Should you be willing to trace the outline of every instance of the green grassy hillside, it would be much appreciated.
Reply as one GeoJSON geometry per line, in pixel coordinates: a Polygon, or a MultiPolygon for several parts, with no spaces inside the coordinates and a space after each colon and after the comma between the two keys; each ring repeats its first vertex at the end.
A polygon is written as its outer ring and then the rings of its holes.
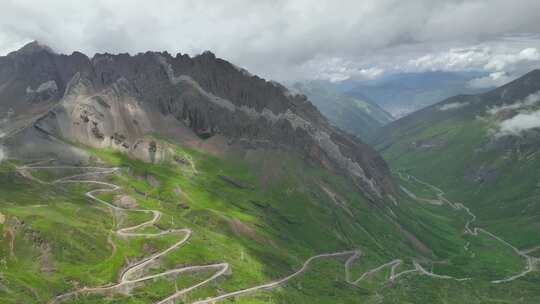
{"type": "MultiPolygon", "coordinates": [[[[165,231],[175,228],[190,228],[193,232],[191,238],[182,246],[159,258],[159,262],[144,271],[144,275],[160,273],[181,266],[228,262],[232,269],[226,275],[183,296],[180,300],[186,302],[258,285],[284,277],[299,268],[309,257],[317,254],[363,248],[369,249],[369,260],[351,271],[356,272],[402,253],[414,254],[414,249],[407,240],[402,240],[394,227],[387,224],[386,213],[372,206],[353,185],[344,178],[308,164],[292,155],[282,154],[254,154],[243,159],[221,158],[177,146],[175,160],[154,164],[143,163],[118,152],[103,150],[89,150],[102,161],[100,167],[120,167],[117,173],[80,177],[86,180],[96,180],[121,186],[117,191],[96,193],[105,202],[119,201],[119,197],[129,197],[137,203],[130,208],[158,210],[163,216],[154,224],[135,231],[142,233],[165,231]]],[[[151,220],[151,214],[134,211],[112,210],[105,205],[85,197],[84,193],[104,186],[77,182],[48,184],[58,179],[89,171],[76,168],[62,168],[54,162],[47,164],[50,168],[16,170],[22,162],[6,161],[1,164],[2,189],[0,193],[2,274],[0,294],[3,303],[44,303],[59,295],[85,287],[103,286],[117,281],[120,268],[166,249],[182,238],[182,234],[168,234],[161,237],[121,237],[113,231],[151,220]]],[[[178,290],[209,278],[216,272],[207,270],[160,278],[130,287],[130,297],[117,293],[110,295],[81,293],[64,301],[76,303],[153,303],[178,290]]],[[[335,292],[346,302],[352,302],[358,297],[370,297],[370,291],[344,283],[344,267],[346,256],[315,261],[313,268],[331,269],[331,273],[317,269],[311,283],[335,285],[337,276],[340,287],[335,292]],[[333,264],[341,265],[337,270],[333,264]]],[[[325,290],[313,290],[314,296],[323,295],[325,290]]],[[[286,296],[297,297],[294,291],[286,296]]]]}
{"type": "MultiPolygon", "coordinates": [[[[478,227],[500,238],[503,242],[485,233],[478,232],[478,237],[468,234],[460,246],[458,239],[448,238],[433,248],[447,248],[448,258],[442,263],[434,265],[432,272],[493,279],[518,264],[510,259],[512,247],[532,257],[540,241],[540,205],[539,201],[540,159],[536,153],[540,145],[540,138],[534,126],[524,124],[519,119],[533,115],[540,108],[536,94],[540,87],[539,71],[533,71],[524,77],[493,91],[481,95],[457,96],[397,121],[384,128],[376,137],[375,145],[395,171],[410,174],[444,191],[444,196],[452,202],[462,203],[464,207],[458,205],[459,217],[472,218],[464,212],[466,207],[477,217],[470,224],[471,229],[478,227]],[[456,252],[454,248],[462,248],[461,252],[456,252]]],[[[515,303],[515,297],[510,297],[503,301],[500,292],[484,282],[472,287],[467,283],[437,285],[431,289],[441,302],[445,299],[452,303],[461,297],[454,289],[457,285],[466,295],[475,295],[465,303],[490,303],[498,301],[515,303]],[[493,296],[479,296],[484,289],[493,296]]],[[[521,288],[523,293],[528,295],[522,300],[527,303],[535,303],[540,295],[539,290],[533,285],[538,279],[538,274],[534,271],[502,286],[510,293],[515,292],[514,287],[521,288]]],[[[412,181],[402,180],[401,184],[414,193],[433,200],[438,194],[427,195],[431,188],[425,184],[415,185],[412,181]]],[[[444,229],[442,218],[433,219],[431,229],[444,229]]],[[[438,207],[425,200],[426,205],[433,209],[438,207]]],[[[408,295],[402,299],[416,299],[408,295]]],[[[421,286],[428,282],[416,281],[421,286]]],[[[437,240],[444,240],[444,233],[437,240]]],[[[418,231],[420,238],[425,233],[418,231]]]]}
{"type": "MultiPolygon", "coordinates": [[[[395,175],[396,181],[418,197],[410,200],[403,191],[395,204],[373,205],[347,179],[311,165],[291,154],[262,152],[242,157],[217,157],[169,143],[177,152],[171,160],[156,164],[142,163],[116,151],[89,149],[100,168],[119,167],[117,171],[105,173],[95,168],[66,168],[55,161],[25,166],[19,161],[5,161],[1,163],[2,190],[0,196],[2,258],[0,288],[0,303],[45,303],[57,299],[56,303],[157,303],[178,291],[209,281],[177,298],[175,303],[190,303],[281,279],[300,269],[306,260],[318,254],[358,250],[362,253],[356,258],[350,253],[313,260],[304,272],[274,288],[261,290],[226,300],[241,303],[423,303],[458,303],[464,297],[452,295],[465,285],[467,291],[483,300],[492,291],[490,281],[507,277],[523,271],[526,261],[507,246],[486,235],[475,236],[462,234],[469,217],[463,210],[455,210],[447,205],[425,204],[420,198],[440,199],[436,190],[403,175],[395,175]],[[119,281],[121,270],[176,245],[186,234],[173,229],[188,228],[193,232],[189,239],[135,274],[134,278],[156,275],[155,279],[99,292],[84,292],[85,288],[109,286],[119,281]],[[154,223],[129,231],[142,234],[165,232],[159,237],[118,235],[120,229],[151,221],[153,215],[136,210],[155,210],[162,214],[154,223]],[[159,276],[163,272],[190,266],[215,265],[228,262],[231,269],[211,281],[218,268],[196,269],[175,275],[159,276]],[[80,180],[108,183],[120,186],[116,191],[91,192],[104,202],[111,202],[128,210],[113,209],[84,195],[88,190],[112,189],[104,184],[85,183],[80,180]],[[437,278],[437,275],[473,279],[465,282],[437,278]],[[424,276],[416,266],[430,272],[424,276]]],[[[525,299],[537,299],[528,293],[536,284],[538,274],[534,273],[505,284],[525,299]]],[[[499,299],[513,299],[502,294],[499,299]]]]}
{"type": "Polygon", "coordinates": [[[478,225],[500,234],[520,248],[526,248],[540,244],[540,227],[537,220],[540,215],[539,190],[538,186],[540,161],[536,152],[540,144],[540,140],[534,128],[520,134],[503,134],[501,127],[505,122],[521,113],[534,112],[539,105],[535,102],[525,106],[520,104],[539,89],[538,72],[536,71],[503,87],[483,95],[459,96],[400,120],[384,129],[377,140],[376,145],[394,169],[403,170],[445,189],[449,197],[470,207],[478,216],[478,225]]]}

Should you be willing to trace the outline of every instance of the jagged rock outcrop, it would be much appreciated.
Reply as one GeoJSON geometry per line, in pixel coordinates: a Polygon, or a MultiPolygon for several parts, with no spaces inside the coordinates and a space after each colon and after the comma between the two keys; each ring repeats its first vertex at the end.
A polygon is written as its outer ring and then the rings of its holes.
{"type": "Polygon", "coordinates": [[[350,176],[376,201],[393,191],[387,166],[380,156],[364,143],[331,126],[305,96],[292,94],[279,84],[254,76],[208,52],[192,58],[186,55],[149,52],[131,56],[127,54],[97,54],[91,59],[80,53],[60,55],[41,45],[33,43],[0,59],[0,111],[14,110],[26,124],[20,123],[23,127],[29,125],[43,136],[76,142],[95,147],[111,147],[124,150],[149,161],[157,161],[166,156],[166,148],[146,137],[150,134],[176,135],[190,131],[190,136],[201,138],[224,137],[228,144],[248,149],[256,148],[293,150],[302,153],[323,166],[350,176]]]}

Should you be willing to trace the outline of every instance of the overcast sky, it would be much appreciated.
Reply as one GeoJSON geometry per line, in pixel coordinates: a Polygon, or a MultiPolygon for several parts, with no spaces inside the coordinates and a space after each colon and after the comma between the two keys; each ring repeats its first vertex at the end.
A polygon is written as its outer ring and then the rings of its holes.
{"type": "Polygon", "coordinates": [[[467,0],[462,1],[412,0],[292,0],[288,1],[272,0],[212,0],[175,1],[51,0],[44,1],[0,0],[0,54],[5,54],[32,40],[37,40],[62,53],[70,53],[76,49],[92,56],[96,52],[125,52],[134,53],[150,50],[166,50],[172,53],[196,54],[209,49],[217,55],[264,77],[284,81],[319,78],[337,80],[349,78],[375,78],[387,74],[402,71],[449,70],[453,71],[474,70],[487,71],[489,75],[472,83],[476,86],[487,86],[503,82],[540,65],[540,0],[467,0]]]}

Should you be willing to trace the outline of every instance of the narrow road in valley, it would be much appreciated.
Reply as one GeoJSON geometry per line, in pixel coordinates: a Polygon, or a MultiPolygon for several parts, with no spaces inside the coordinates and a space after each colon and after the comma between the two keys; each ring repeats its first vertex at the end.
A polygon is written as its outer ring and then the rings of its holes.
{"type": "MultiPolygon", "coordinates": [[[[400,265],[403,262],[399,259],[396,259],[372,269],[364,273],[356,280],[353,282],[356,284],[377,272],[388,266],[391,266],[391,270],[400,265]]],[[[392,277],[392,274],[389,276],[392,277]]],[[[392,280],[391,277],[390,280],[392,280]]]]}
{"type": "MultiPolygon", "coordinates": [[[[527,264],[524,269],[524,270],[517,274],[500,280],[494,280],[491,282],[496,284],[501,283],[510,282],[522,277],[535,270],[540,259],[528,254],[540,248],[539,246],[526,250],[520,250],[505,240],[498,236],[482,228],[477,227],[471,228],[471,226],[477,219],[476,215],[467,207],[461,203],[453,203],[445,197],[445,192],[439,188],[431,184],[421,180],[411,175],[402,173],[398,171],[397,173],[400,178],[407,181],[413,180],[432,189],[436,192],[437,198],[436,200],[431,199],[419,198],[404,188],[404,192],[411,198],[425,202],[439,202],[436,204],[448,204],[453,209],[457,211],[462,210],[466,212],[470,218],[466,223],[464,229],[466,233],[477,237],[479,232],[483,233],[500,242],[514,251],[518,255],[525,259],[527,264]]],[[[431,274],[431,276],[436,276],[440,278],[452,278],[458,280],[467,280],[471,278],[463,278],[459,279],[448,276],[431,274]]],[[[428,272],[415,262],[415,267],[424,274],[428,274],[428,272]]]]}
{"type": "Polygon", "coordinates": [[[404,275],[411,273],[417,273],[431,277],[437,279],[449,279],[453,280],[460,281],[470,280],[470,278],[456,278],[451,276],[443,275],[439,275],[428,271],[420,265],[417,261],[413,259],[413,268],[396,273],[396,268],[403,264],[403,260],[399,259],[396,259],[384,264],[383,264],[368,271],[364,273],[356,280],[352,283],[357,284],[371,276],[387,267],[391,267],[390,270],[390,274],[387,279],[387,281],[393,281],[404,275]]]}
{"type": "Polygon", "coordinates": [[[317,259],[330,257],[334,257],[348,255],[355,255],[359,252],[356,250],[349,250],[351,251],[346,251],[331,253],[327,253],[314,256],[305,261],[302,267],[297,271],[285,277],[278,280],[267,283],[253,287],[232,292],[224,294],[219,296],[198,301],[197,301],[192,304],[207,304],[212,303],[223,300],[227,298],[243,295],[257,291],[261,290],[270,289],[279,286],[306,271],[310,263],[317,259]]]}

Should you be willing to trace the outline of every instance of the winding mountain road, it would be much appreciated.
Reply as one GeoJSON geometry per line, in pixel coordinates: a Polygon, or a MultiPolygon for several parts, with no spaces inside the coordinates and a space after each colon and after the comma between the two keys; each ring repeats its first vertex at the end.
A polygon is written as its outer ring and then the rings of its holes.
{"type": "Polygon", "coordinates": [[[141,233],[133,232],[139,229],[152,226],[160,220],[161,216],[161,212],[157,210],[135,209],[127,209],[116,206],[97,197],[98,193],[117,191],[120,187],[114,184],[95,180],[87,180],[82,178],[92,176],[114,174],[120,170],[116,167],[111,168],[95,167],[65,166],[38,166],[48,160],[17,167],[17,170],[24,176],[44,184],[79,183],[92,184],[104,187],[86,192],[85,195],[91,199],[105,205],[114,210],[147,213],[152,214],[152,218],[148,221],[129,227],[120,229],[115,231],[116,234],[123,237],[158,237],[170,234],[178,234],[182,236],[179,240],[169,247],[125,268],[119,275],[119,280],[116,284],[98,287],[86,287],[67,293],[58,296],[49,301],[50,304],[58,303],[80,294],[97,293],[108,291],[121,290],[122,287],[162,277],[189,271],[216,270],[215,274],[203,281],[190,287],[178,291],[158,303],[168,303],[182,295],[194,289],[204,285],[216,279],[227,272],[230,267],[228,263],[222,263],[182,267],[151,275],[138,277],[137,275],[150,266],[154,261],[178,248],[187,242],[191,236],[192,231],[186,228],[180,229],[173,229],[162,231],[155,233],[141,233]],[[91,172],[83,173],[61,178],[50,182],[46,182],[32,176],[28,170],[51,169],[57,170],[65,169],[91,170],[91,172]]]}
{"type": "Polygon", "coordinates": [[[329,257],[334,257],[346,255],[354,255],[358,254],[358,250],[349,250],[351,251],[346,251],[331,253],[327,253],[313,256],[306,260],[301,268],[297,271],[281,279],[264,284],[249,288],[240,290],[234,292],[228,293],[215,297],[197,301],[192,304],[207,304],[212,303],[223,300],[227,298],[233,297],[261,290],[270,289],[278,286],[286,282],[302,273],[306,271],[310,263],[317,259],[329,257]]]}
{"type": "MultiPolygon", "coordinates": [[[[430,188],[436,192],[437,200],[421,198],[420,201],[436,202],[441,205],[445,203],[455,210],[463,210],[468,214],[470,218],[466,223],[464,229],[466,233],[474,236],[478,236],[479,232],[483,233],[500,242],[514,251],[518,255],[522,257],[526,260],[527,264],[522,272],[504,279],[490,281],[496,284],[510,282],[522,277],[536,269],[536,265],[540,262],[539,258],[530,255],[528,254],[540,248],[539,246],[526,250],[520,250],[505,240],[498,236],[482,228],[477,227],[471,228],[471,226],[477,219],[476,215],[467,207],[461,203],[454,203],[447,199],[443,190],[427,182],[421,180],[411,175],[402,173],[397,171],[399,177],[407,181],[413,180],[430,188]]],[[[471,278],[455,278],[448,276],[432,274],[440,278],[452,278],[458,280],[468,280],[471,278]]],[[[424,274],[428,274],[428,272],[415,262],[415,267],[424,274]]],[[[404,191],[407,195],[414,199],[419,199],[418,197],[407,190],[408,191],[404,191]]]]}
{"type": "MultiPolygon", "coordinates": [[[[206,285],[227,273],[231,267],[227,262],[204,265],[196,265],[171,269],[163,272],[145,276],[141,274],[157,260],[161,257],[179,248],[189,240],[192,234],[191,229],[187,228],[163,230],[155,233],[135,232],[143,228],[153,226],[160,220],[162,213],[157,210],[122,208],[96,197],[97,193],[114,192],[121,188],[117,185],[102,181],[84,178],[118,173],[120,168],[116,167],[74,166],[53,166],[41,165],[53,161],[46,160],[16,167],[17,171],[23,176],[43,184],[54,185],[72,183],[80,183],[97,185],[103,187],[84,193],[87,197],[114,210],[147,213],[152,215],[152,219],[133,226],[119,229],[114,232],[118,235],[125,238],[134,237],[145,237],[150,238],[173,234],[181,235],[179,240],[167,248],[128,266],[120,272],[118,282],[104,286],[94,287],[86,287],[57,296],[49,301],[49,304],[55,304],[81,294],[113,292],[119,292],[131,285],[162,277],[174,275],[185,272],[215,270],[214,274],[201,282],[177,291],[154,304],[169,304],[181,296],[195,289],[206,285]],[[43,169],[58,170],[65,169],[87,170],[90,171],[57,179],[51,182],[47,182],[34,177],[29,171],[43,169]]],[[[424,269],[417,261],[413,260],[414,267],[396,274],[396,269],[404,262],[400,259],[395,259],[365,272],[355,281],[351,276],[351,265],[363,255],[360,249],[314,255],[305,261],[300,269],[285,277],[266,283],[252,287],[222,294],[218,296],[192,302],[192,304],[208,304],[218,302],[228,298],[244,295],[258,291],[272,289],[285,283],[305,272],[311,263],[318,259],[351,255],[344,263],[346,283],[355,285],[363,280],[387,267],[391,267],[387,281],[393,281],[404,275],[414,272],[438,279],[451,279],[459,281],[470,280],[470,278],[456,278],[451,276],[435,274],[424,269]]],[[[481,228],[470,229],[470,225],[476,220],[476,216],[463,204],[451,202],[444,197],[444,191],[430,184],[409,175],[405,177],[398,171],[400,177],[408,180],[413,179],[418,182],[430,187],[437,192],[437,200],[420,198],[408,191],[403,191],[413,198],[428,203],[440,205],[445,203],[457,210],[465,210],[471,218],[465,225],[465,232],[475,236],[480,232],[484,233],[512,248],[519,255],[527,259],[528,265],[523,272],[504,279],[492,281],[492,283],[502,283],[512,281],[521,277],[534,270],[539,259],[527,254],[540,248],[540,246],[526,250],[519,250],[501,238],[481,228]]]]}
{"type": "MultiPolygon", "coordinates": [[[[123,287],[157,278],[190,271],[216,270],[214,274],[205,280],[189,287],[177,291],[166,298],[154,303],[159,304],[172,303],[177,298],[197,288],[205,285],[225,274],[231,266],[227,263],[219,263],[207,265],[199,265],[177,268],[151,275],[137,277],[156,260],[185,244],[193,232],[187,228],[166,230],[155,233],[139,233],[134,231],[157,224],[161,217],[161,212],[157,210],[137,209],[130,209],[122,208],[96,197],[97,193],[111,192],[119,190],[119,186],[114,184],[97,180],[83,179],[89,177],[117,173],[121,168],[115,167],[110,168],[89,166],[52,166],[40,165],[53,160],[45,160],[22,166],[16,168],[21,175],[40,183],[51,185],[73,183],[80,183],[97,185],[104,187],[84,193],[87,197],[114,210],[147,213],[152,214],[151,220],[129,227],[116,230],[116,234],[123,237],[157,237],[170,234],[179,234],[183,236],[178,241],[169,247],[125,268],[119,275],[119,281],[114,284],[97,287],[86,287],[60,295],[50,300],[48,304],[57,304],[79,294],[100,293],[111,291],[120,291],[123,287]],[[51,182],[47,182],[34,177],[29,171],[42,169],[58,170],[65,169],[90,170],[89,172],[69,176],[57,179],[51,182]]],[[[278,286],[305,272],[314,260],[325,258],[352,255],[345,264],[345,269],[347,276],[347,281],[350,282],[350,263],[360,256],[360,250],[349,250],[340,252],[326,253],[313,256],[306,260],[300,269],[289,275],[280,279],[256,286],[227,293],[211,298],[194,302],[193,304],[213,303],[228,298],[243,295],[261,290],[270,289],[278,286]]]]}

